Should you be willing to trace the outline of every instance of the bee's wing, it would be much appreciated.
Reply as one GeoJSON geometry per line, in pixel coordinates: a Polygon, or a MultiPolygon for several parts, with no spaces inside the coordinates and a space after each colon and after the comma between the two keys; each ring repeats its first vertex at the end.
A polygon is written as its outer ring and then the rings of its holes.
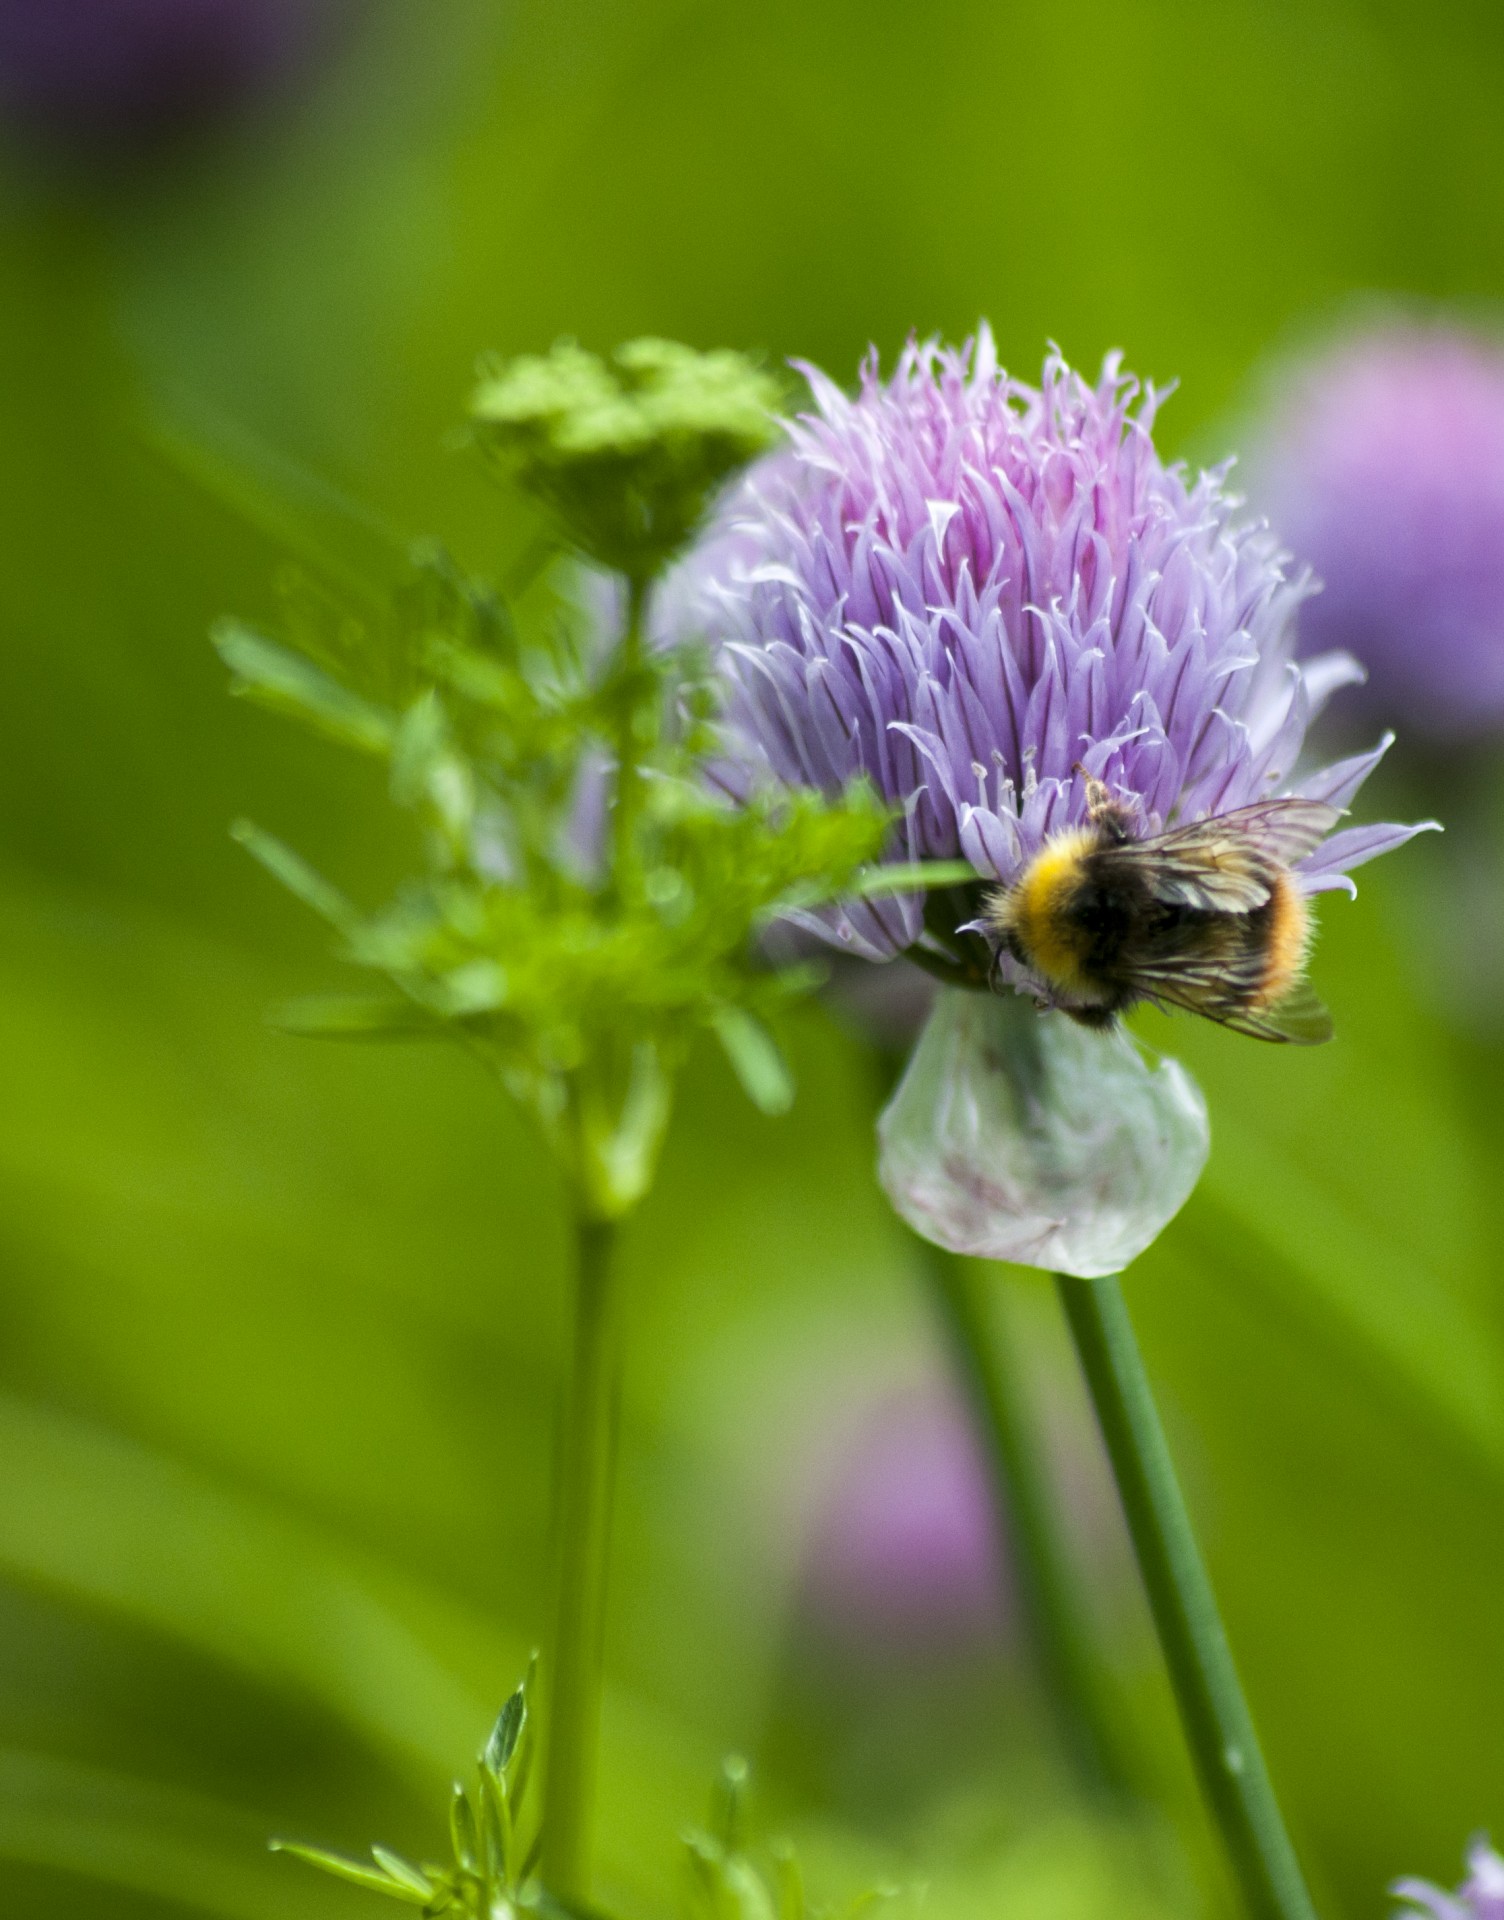
{"type": "Polygon", "coordinates": [[[1133,861],[1147,877],[1155,897],[1168,904],[1206,911],[1248,913],[1269,899],[1271,870],[1288,869],[1312,851],[1341,817],[1339,810],[1320,802],[1288,797],[1261,802],[1113,849],[1106,857],[1133,861]]]}
{"type": "Polygon", "coordinates": [[[1148,970],[1141,976],[1145,991],[1153,997],[1213,1021],[1246,1036],[1273,1042],[1312,1046],[1332,1039],[1334,1030],[1331,1015],[1307,981],[1296,981],[1281,999],[1265,1007],[1253,1009],[1228,1006],[1223,978],[1213,970],[1183,969],[1157,976],[1148,970]]]}
{"type": "Polygon", "coordinates": [[[1222,1024],[1251,1037],[1300,1045],[1324,1044],[1333,1037],[1334,1028],[1331,1014],[1308,983],[1303,980],[1298,982],[1278,1001],[1267,1007],[1223,1019],[1222,1024]]]}

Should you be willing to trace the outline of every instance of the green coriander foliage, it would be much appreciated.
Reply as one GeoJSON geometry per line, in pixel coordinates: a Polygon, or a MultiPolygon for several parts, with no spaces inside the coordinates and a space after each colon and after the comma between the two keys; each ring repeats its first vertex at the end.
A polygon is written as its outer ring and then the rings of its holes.
{"type": "Polygon", "coordinates": [[[432,550],[420,553],[416,579],[385,615],[347,608],[304,586],[292,592],[277,639],[225,622],[214,637],[239,691],[388,766],[390,798],[423,824],[424,868],[384,906],[363,910],[277,839],[245,824],[236,833],[268,869],[336,929],[343,958],[383,978],[377,993],[306,1001],[281,1011],[285,1027],[335,1037],[446,1033],[488,1063],[546,1133],[588,1217],[619,1218],[646,1190],[667,1119],[672,1075],[696,1031],[715,1032],[751,1098],[773,1112],[792,1095],[770,1022],[820,977],[811,967],[772,968],[758,958],[757,933],[788,909],[929,877],[926,869],[870,869],[886,839],[890,816],[865,787],[834,797],[754,789],[733,804],[712,778],[721,742],[713,662],[700,652],[645,645],[646,578],[696,522],[708,489],[766,437],[764,378],[733,356],[640,343],[619,353],[613,375],[572,347],[497,376],[494,392],[540,386],[554,397],[518,440],[517,477],[554,501],[582,548],[617,558],[629,576],[620,633],[604,640],[555,598],[547,615],[520,620],[499,596],[432,550]],[[567,403],[569,369],[586,398],[567,403]]]}
{"type": "Polygon", "coordinates": [[[455,1783],[450,1806],[451,1863],[413,1863],[383,1847],[372,1846],[370,1864],[300,1844],[274,1840],[272,1846],[334,1876],[418,1909],[425,1917],[452,1916],[452,1920],[497,1920],[521,1904],[538,1904],[527,1891],[537,1843],[536,1823],[528,1817],[525,1802],[534,1745],[528,1699],[531,1676],[508,1699],[476,1764],[473,1788],[455,1783]]]}
{"type": "Polygon", "coordinates": [[[733,351],[700,354],[674,342],[648,338],[627,343],[606,361],[565,340],[548,354],[485,365],[470,408],[477,441],[508,475],[552,509],[570,542],[595,562],[639,581],[653,577],[694,532],[713,494],[732,472],[774,444],[779,383],[733,351]]]}
{"type": "MultiPolygon", "coordinates": [[[[535,1877],[540,1835],[529,1792],[534,1745],[530,1699],[537,1664],[505,1704],[476,1763],[473,1786],[454,1785],[450,1806],[451,1861],[415,1863],[382,1846],[372,1846],[369,1863],[298,1843],[274,1840],[272,1847],[333,1876],[416,1909],[428,1920],[496,1920],[531,1911],[545,1920],[566,1920],[570,1912],[535,1877]]],[[[768,1849],[765,1863],[748,1850],[744,1820],[747,1768],[734,1756],[723,1764],[706,1827],[684,1835],[689,1868],[686,1920],[854,1920],[876,1901],[892,1897],[893,1888],[875,1889],[836,1909],[809,1903],[797,1859],[787,1845],[768,1849]]]]}
{"type": "Polygon", "coordinates": [[[749,1852],[744,1833],[744,1809],[747,1769],[741,1758],[731,1757],[723,1765],[706,1830],[692,1830],[684,1836],[690,1869],[689,1920],[855,1920],[875,1903],[893,1898],[895,1888],[874,1888],[836,1909],[812,1905],[807,1898],[799,1862],[787,1845],[770,1848],[766,1866],[749,1852]]]}

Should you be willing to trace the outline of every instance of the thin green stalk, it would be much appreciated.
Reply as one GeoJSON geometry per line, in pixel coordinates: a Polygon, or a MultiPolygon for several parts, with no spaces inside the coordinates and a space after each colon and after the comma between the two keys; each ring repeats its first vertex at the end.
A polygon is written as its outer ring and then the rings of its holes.
{"type": "Polygon", "coordinates": [[[630,874],[632,862],[642,773],[639,764],[639,708],[647,582],[635,577],[629,579],[626,620],[616,663],[619,703],[616,717],[617,759],[613,833],[614,871],[619,884],[630,874]]]}
{"type": "Polygon", "coordinates": [[[573,1363],[559,1480],[559,1590],[552,1663],[540,1865],[544,1884],[560,1898],[584,1901],[589,1895],[590,1835],[600,1717],[607,1568],[620,1379],[620,1331],[612,1263],[616,1230],[611,1222],[577,1217],[577,1278],[573,1363]]]}
{"type": "Polygon", "coordinates": [[[1235,1669],[1208,1576],[1197,1545],[1117,1277],[1086,1280],[1058,1274],[1057,1283],[1107,1448],[1193,1758],[1249,1909],[1260,1920],[1315,1920],[1315,1912],[1278,1806],[1235,1669]]]}
{"type": "Polygon", "coordinates": [[[1093,1791],[1125,1796],[1130,1790],[1130,1770],[1104,1700],[1101,1666],[1076,1596],[1078,1584],[1054,1516],[1056,1502],[1022,1404],[1021,1388],[1013,1370],[1004,1333],[987,1310],[976,1266],[923,1241],[932,1288],[985,1450],[1000,1530],[1010,1543],[1027,1628],[1071,1758],[1083,1782],[1093,1791]]]}

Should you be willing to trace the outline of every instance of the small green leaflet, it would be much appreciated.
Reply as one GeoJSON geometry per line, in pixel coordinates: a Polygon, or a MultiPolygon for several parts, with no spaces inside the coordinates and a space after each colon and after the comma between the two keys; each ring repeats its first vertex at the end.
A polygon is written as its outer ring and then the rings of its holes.
{"type": "Polygon", "coordinates": [[[224,619],[215,625],[210,638],[233,676],[232,691],[272,710],[290,714],[309,723],[332,739],[361,751],[379,755],[391,750],[394,734],[393,718],[376,706],[358,696],[302,656],[263,637],[238,622],[224,619]]]}

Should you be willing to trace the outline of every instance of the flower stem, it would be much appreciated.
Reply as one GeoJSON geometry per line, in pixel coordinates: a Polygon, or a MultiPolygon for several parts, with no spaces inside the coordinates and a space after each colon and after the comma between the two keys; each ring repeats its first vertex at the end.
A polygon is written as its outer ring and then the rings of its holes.
{"type": "Polygon", "coordinates": [[[607,1565],[620,1380],[620,1333],[613,1271],[614,1224],[580,1214],[576,1220],[577,1265],[574,1352],[559,1479],[559,1587],[552,1665],[540,1865],[543,1882],[559,1898],[585,1900],[589,1893],[590,1833],[600,1716],[607,1565]]]}
{"type": "Polygon", "coordinates": [[[644,615],[648,582],[635,576],[629,578],[626,618],[617,656],[618,702],[616,717],[617,766],[613,831],[614,872],[619,886],[629,877],[633,862],[636,822],[642,774],[638,762],[644,615]]]}
{"type": "Polygon", "coordinates": [[[1096,1792],[1124,1796],[1129,1790],[1130,1768],[1109,1717],[1089,1628],[1077,1602],[1075,1577],[1054,1518],[1055,1500],[1021,1405],[1021,1394],[1003,1331],[988,1312],[976,1266],[928,1242],[923,1242],[931,1284],[972,1408],[975,1425],[985,1449],[1000,1529],[1011,1544],[1024,1614],[1046,1686],[1057,1711],[1068,1753],[1086,1787],[1096,1792]]]}
{"type": "Polygon", "coordinates": [[[1107,1449],[1193,1758],[1247,1905],[1258,1920],[1315,1920],[1315,1912],[1282,1819],[1234,1666],[1205,1566],[1200,1555],[1117,1277],[1088,1280],[1057,1274],[1057,1283],[1107,1449]]]}

